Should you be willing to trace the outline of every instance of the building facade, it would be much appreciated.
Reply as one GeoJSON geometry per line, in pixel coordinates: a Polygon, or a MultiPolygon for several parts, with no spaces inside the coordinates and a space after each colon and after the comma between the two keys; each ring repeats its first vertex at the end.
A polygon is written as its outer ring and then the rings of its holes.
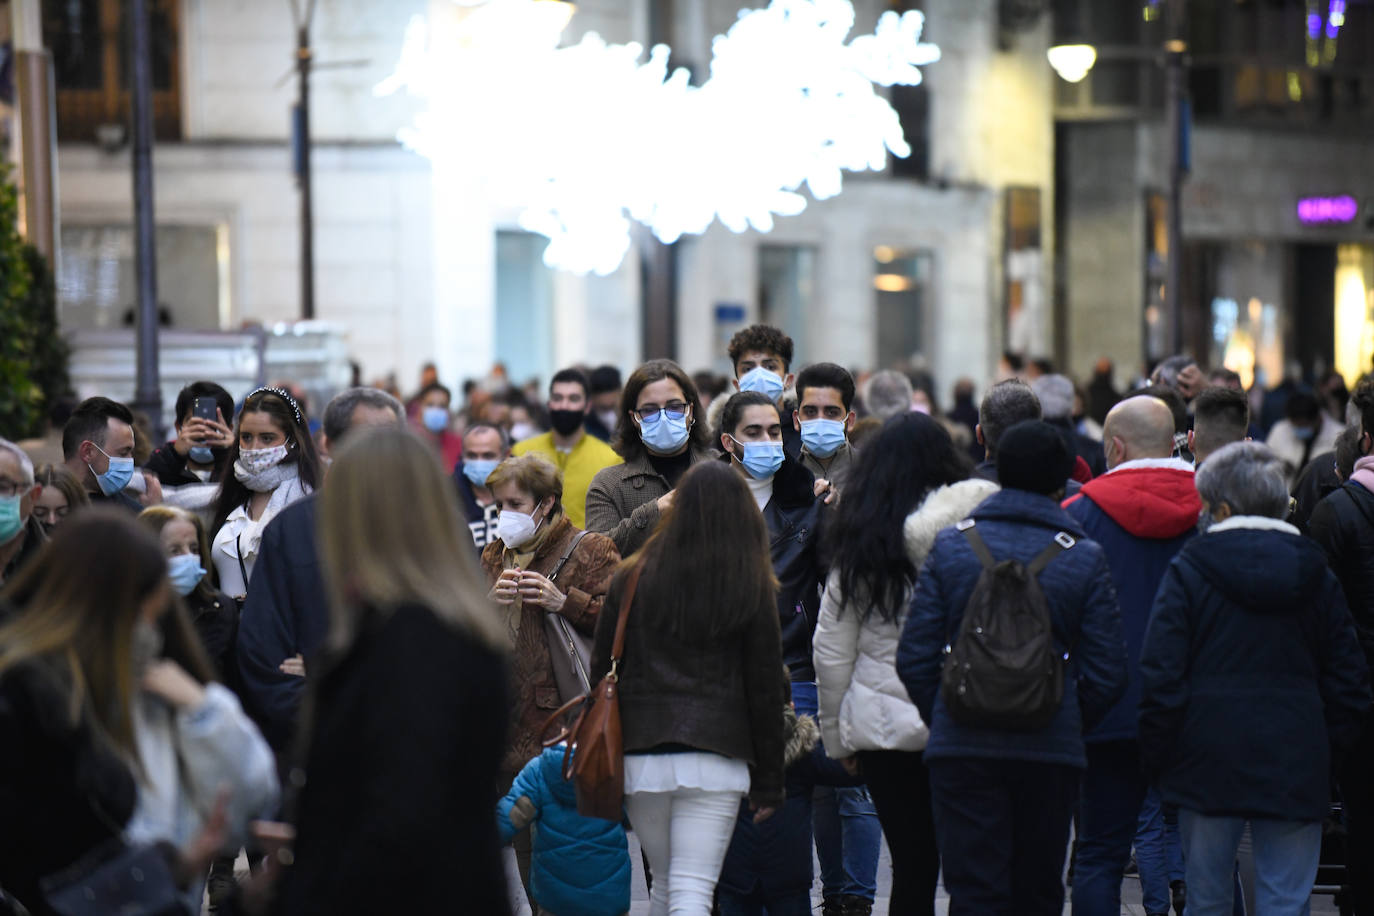
{"type": "MultiPolygon", "coordinates": [[[[647,357],[671,355],[690,370],[723,366],[724,343],[735,329],[758,319],[778,323],[796,338],[799,363],[826,359],[861,368],[925,365],[945,392],[957,377],[986,378],[1006,347],[1038,356],[1053,349],[1054,75],[1044,61],[1052,30],[1048,13],[1012,15],[999,0],[856,0],[855,34],[870,31],[883,11],[921,8],[927,17],[923,39],[942,49],[920,88],[891,90],[914,154],[879,173],[847,174],[842,194],[777,221],[772,233],[733,233],[717,224],[666,249],[642,233],[618,271],[603,277],[553,271],[542,264],[543,239],[519,229],[519,211],[499,199],[481,174],[437,174],[430,161],[402,148],[394,138],[414,118],[419,103],[402,95],[377,98],[372,89],[393,71],[411,17],[435,14],[451,0],[320,0],[311,30],[315,296],[317,317],[342,329],[368,380],[394,373],[404,388],[433,360],[448,384],[485,375],[496,361],[521,382],[578,360],[630,367],[647,357]]],[[[300,317],[300,216],[291,135],[296,33],[289,4],[276,0],[154,0],[156,149],[154,155],[160,294],[165,320],[174,327],[227,329],[300,317]]],[[[58,277],[64,325],[115,328],[130,321],[133,305],[129,148],[118,126],[128,107],[118,83],[122,6],[114,0],[82,0],[77,4],[44,1],[45,35],[57,68],[61,241],[58,277]]],[[[671,43],[678,61],[704,74],[712,37],[727,31],[744,4],[736,0],[582,0],[562,38],[571,44],[592,30],[609,42],[671,43]]]]}
{"type": "MultiPolygon", "coordinates": [[[[1374,150],[1374,6],[1368,3],[1201,0],[1188,5],[1188,93],[1192,114],[1185,155],[1189,167],[1182,187],[1183,349],[1208,365],[1232,367],[1245,380],[1272,386],[1285,376],[1313,378],[1335,367],[1352,384],[1374,358],[1374,150]]],[[[1063,238],[1061,353],[1071,370],[1086,374],[1101,355],[1114,359],[1123,380],[1168,354],[1170,344],[1163,286],[1167,246],[1163,224],[1170,156],[1163,118],[1163,73],[1157,52],[1164,36],[1161,4],[1140,2],[1139,16],[1104,17],[1096,3],[1060,0],[1055,21],[1057,41],[1087,41],[1104,49],[1084,82],[1057,86],[1063,238]]]]}

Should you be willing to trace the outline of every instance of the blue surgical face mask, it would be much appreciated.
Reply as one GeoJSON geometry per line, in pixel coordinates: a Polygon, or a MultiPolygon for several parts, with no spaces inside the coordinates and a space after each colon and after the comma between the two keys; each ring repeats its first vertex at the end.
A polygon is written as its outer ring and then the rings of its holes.
{"type": "Polygon", "coordinates": [[[10,497],[0,497],[0,544],[5,544],[12,540],[22,530],[24,522],[21,516],[22,493],[17,493],[10,497]]]}
{"type": "Polygon", "coordinates": [[[732,436],[732,440],[743,449],[743,458],[737,458],[752,477],[759,480],[767,480],[774,476],[784,460],[784,450],[781,442],[741,442],[732,436]]]}
{"type": "Polygon", "coordinates": [[[1299,441],[1310,441],[1315,437],[1316,431],[1316,427],[1294,426],[1293,429],[1294,434],[1299,441]]]}
{"type": "Polygon", "coordinates": [[[440,433],[448,428],[450,420],[448,410],[440,406],[425,406],[422,411],[422,423],[427,430],[436,434],[440,433]]]}
{"type": "Polygon", "coordinates": [[[132,457],[113,457],[104,452],[100,447],[96,446],[99,451],[108,458],[108,470],[103,474],[97,473],[88,465],[93,474],[102,493],[107,496],[112,496],[127,487],[133,475],[134,469],[134,462],[132,457]]]}
{"type": "Polygon", "coordinates": [[[679,418],[670,417],[661,411],[648,420],[641,420],[640,432],[642,441],[650,451],[659,454],[674,454],[682,448],[688,440],[690,428],[686,414],[679,418]]]}
{"type": "Polygon", "coordinates": [[[188,457],[190,461],[197,464],[206,465],[213,464],[215,460],[215,456],[213,450],[207,446],[191,446],[188,451],[188,457]]]}
{"type": "Polygon", "coordinates": [[[801,422],[801,441],[809,453],[820,458],[829,458],[847,441],[843,421],[826,419],[816,419],[801,422]]]}
{"type": "Polygon", "coordinates": [[[463,464],[463,474],[474,486],[485,487],[487,479],[499,464],[500,460],[465,460],[463,464]]]}
{"type": "Polygon", "coordinates": [[[201,565],[201,558],[195,554],[188,553],[172,557],[168,559],[169,578],[173,587],[179,595],[184,597],[194,590],[206,574],[206,570],[201,565]]]}
{"type": "Polygon", "coordinates": [[[768,397],[770,401],[775,402],[781,397],[784,387],[782,378],[772,371],[760,366],[748,371],[738,382],[740,391],[757,391],[768,397]]]}

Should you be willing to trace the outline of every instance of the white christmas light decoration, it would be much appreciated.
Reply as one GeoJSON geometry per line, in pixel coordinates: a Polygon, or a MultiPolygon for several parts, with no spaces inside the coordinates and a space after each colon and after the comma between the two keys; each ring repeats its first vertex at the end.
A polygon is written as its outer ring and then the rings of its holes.
{"type": "Polygon", "coordinates": [[[846,42],[855,18],[850,0],[773,0],[766,9],[744,10],[727,34],[713,39],[709,80],[694,88],[685,69],[668,73],[669,48],[655,45],[644,62],[639,44],[612,45],[590,32],[575,46],[556,47],[563,21],[538,14],[539,0],[493,0],[462,20],[441,48],[423,18],[412,19],[395,73],[375,89],[378,95],[404,90],[428,103],[398,139],[440,167],[484,177],[488,199],[520,208],[520,226],[550,238],[543,260],[553,268],[607,274],[617,269],[630,245],[630,218],[647,226],[665,243],[704,231],[716,219],[735,232],[772,230],[774,215],[796,215],[807,206],[801,184],[818,200],[840,193],[843,171],[882,170],[887,154],[910,155],[896,113],[873,85],[919,84],[920,66],[939,60],[939,48],[921,41],[922,13],[883,13],[874,32],[846,42]]]}

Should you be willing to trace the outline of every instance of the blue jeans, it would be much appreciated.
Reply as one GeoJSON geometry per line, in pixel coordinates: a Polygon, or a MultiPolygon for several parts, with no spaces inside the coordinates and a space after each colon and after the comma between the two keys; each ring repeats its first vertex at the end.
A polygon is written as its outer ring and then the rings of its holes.
{"type": "MultiPolygon", "coordinates": [[[[1319,863],[1322,823],[1266,819],[1250,819],[1256,874],[1255,912],[1280,916],[1306,916],[1319,863]]],[[[1188,894],[1187,916],[1228,916],[1232,913],[1236,854],[1247,819],[1239,817],[1215,817],[1180,808],[1179,817],[1186,867],[1188,894]]]]}
{"type": "Polygon", "coordinates": [[[817,785],[813,795],[813,827],[824,896],[853,895],[873,900],[876,895],[876,875],[882,833],[876,810],[866,788],[836,788],[817,785]]]}
{"type": "MultiPolygon", "coordinates": [[[[1121,887],[1147,786],[1142,775],[1138,745],[1134,740],[1093,742],[1085,745],[1087,764],[1082,783],[1072,897],[1072,916],[1119,916],[1121,909],[1121,887]]],[[[1161,912],[1166,909],[1152,909],[1147,903],[1146,912],[1161,912]]],[[[1142,878],[1146,867],[1141,863],[1142,878]]]]}
{"type": "Polygon", "coordinates": [[[1147,791],[1139,816],[1135,840],[1136,856],[1142,888],[1142,903],[1147,913],[1167,913],[1171,905],[1171,882],[1184,880],[1184,868],[1177,824],[1166,824],[1161,799],[1157,788],[1152,787],[1147,791]]]}
{"type": "MultiPolygon", "coordinates": [[[[865,787],[835,788],[821,785],[813,793],[813,826],[817,857],[820,864],[823,892],[826,897],[848,894],[873,900],[876,895],[876,876],[882,833],[877,813],[865,787]]],[[[791,686],[793,703],[798,714],[816,716],[818,711],[817,689],[814,682],[793,682],[791,686]]],[[[839,765],[828,759],[821,744],[813,752],[819,775],[839,765]]]]}

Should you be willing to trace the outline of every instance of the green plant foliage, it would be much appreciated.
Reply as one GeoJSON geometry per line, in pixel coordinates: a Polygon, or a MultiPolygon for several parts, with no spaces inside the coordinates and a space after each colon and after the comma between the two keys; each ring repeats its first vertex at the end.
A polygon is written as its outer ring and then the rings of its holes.
{"type": "Polygon", "coordinates": [[[21,238],[17,229],[18,199],[16,188],[9,181],[10,166],[0,163],[0,435],[14,440],[43,434],[49,402],[67,392],[67,346],[57,328],[56,299],[52,276],[44,258],[21,238]]]}

